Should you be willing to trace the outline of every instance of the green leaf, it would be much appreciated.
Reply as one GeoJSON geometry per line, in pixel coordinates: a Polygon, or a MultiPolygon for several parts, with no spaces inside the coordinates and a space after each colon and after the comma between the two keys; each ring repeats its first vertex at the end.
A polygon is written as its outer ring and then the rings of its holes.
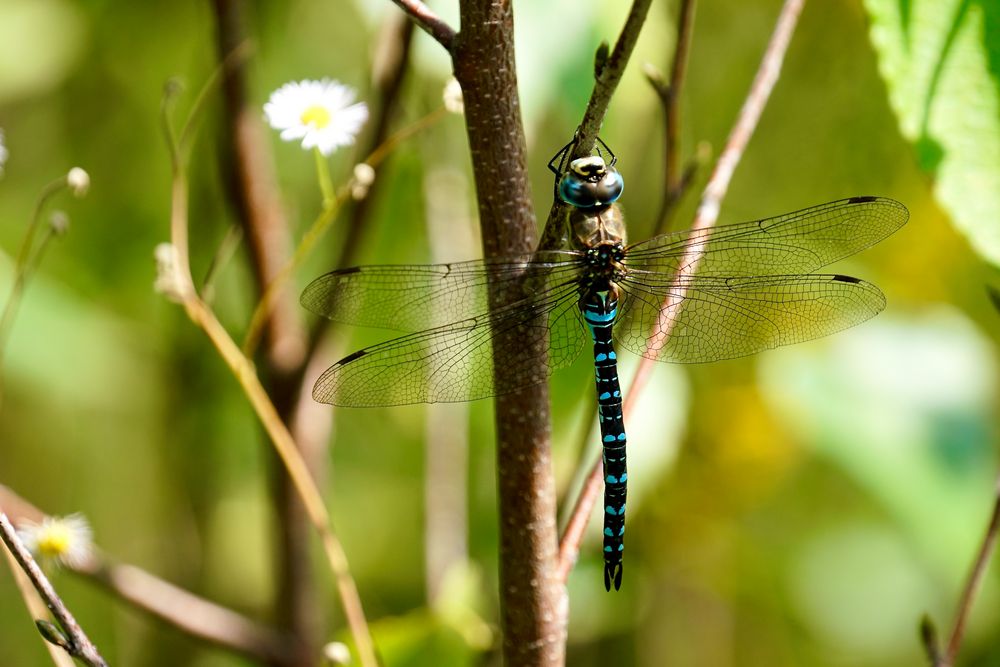
{"type": "Polygon", "coordinates": [[[890,101],[904,136],[914,144],[921,168],[934,178],[934,196],[979,255],[996,265],[1000,265],[1000,0],[864,0],[871,19],[870,35],[879,59],[879,69],[888,86],[890,101]]]}

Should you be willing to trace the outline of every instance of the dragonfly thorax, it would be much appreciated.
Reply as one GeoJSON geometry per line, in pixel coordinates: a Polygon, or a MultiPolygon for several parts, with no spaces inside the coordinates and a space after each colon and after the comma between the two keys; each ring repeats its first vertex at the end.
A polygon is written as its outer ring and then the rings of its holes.
{"type": "Polygon", "coordinates": [[[625,277],[626,271],[623,263],[625,252],[623,244],[617,241],[601,243],[586,250],[585,256],[587,267],[586,278],[583,283],[584,289],[611,289],[615,283],[625,277]]]}
{"type": "Polygon", "coordinates": [[[614,244],[623,245],[626,240],[626,232],[623,216],[620,208],[616,204],[599,210],[576,208],[571,213],[569,221],[572,233],[571,242],[574,248],[578,250],[586,251],[604,244],[614,244]]]}

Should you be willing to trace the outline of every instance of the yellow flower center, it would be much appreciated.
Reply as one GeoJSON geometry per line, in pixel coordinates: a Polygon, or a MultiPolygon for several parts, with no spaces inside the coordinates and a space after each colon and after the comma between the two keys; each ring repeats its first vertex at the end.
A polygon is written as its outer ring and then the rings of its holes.
{"type": "Polygon", "coordinates": [[[66,554],[69,550],[73,537],[70,530],[65,525],[56,523],[45,528],[38,537],[37,547],[40,554],[45,557],[52,558],[58,558],[66,554]]]}
{"type": "Polygon", "coordinates": [[[303,124],[312,126],[317,129],[323,129],[331,122],[331,115],[328,109],[320,105],[314,105],[307,108],[301,115],[300,119],[303,124]]]}

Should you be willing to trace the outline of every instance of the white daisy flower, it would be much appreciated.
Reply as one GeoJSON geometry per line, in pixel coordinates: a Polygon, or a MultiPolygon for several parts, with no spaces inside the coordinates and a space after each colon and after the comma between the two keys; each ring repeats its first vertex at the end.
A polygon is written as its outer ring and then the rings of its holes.
{"type": "Polygon", "coordinates": [[[18,531],[20,539],[34,556],[44,561],[54,562],[72,567],[82,566],[90,558],[92,550],[92,531],[87,521],[82,514],[77,513],[62,517],[46,516],[40,525],[30,521],[23,521],[18,531]]]}
{"type": "Polygon", "coordinates": [[[7,160],[9,156],[9,153],[5,145],[4,138],[4,133],[1,127],[0,129],[0,176],[2,176],[4,172],[4,167],[7,160]]]}
{"type": "Polygon", "coordinates": [[[307,80],[287,83],[273,93],[264,107],[265,116],[273,129],[280,130],[281,139],[288,141],[302,140],[302,147],[306,149],[318,148],[324,156],[330,155],[336,148],[352,144],[368,116],[367,106],[362,102],[354,103],[356,92],[351,88],[334,80],[324,79],[320,81],[307,80]]]}

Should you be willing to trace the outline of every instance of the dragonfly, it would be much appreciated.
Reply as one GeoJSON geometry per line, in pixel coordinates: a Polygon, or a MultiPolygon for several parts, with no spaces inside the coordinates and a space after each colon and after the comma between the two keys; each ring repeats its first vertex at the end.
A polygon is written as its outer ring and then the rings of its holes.
{"type": "Polygon", "coordinates": [[[909,214],[902,203],[883,197],[855,196],[768,218],[704,229],[677,231],[629,245],[619,198],[625,185],[611,150],[600,139],[588,156],[569,160],[576,141],[569,143],[551,159],[555,195],[570,206],[568,248],[444,264],[362,266],[333,271],[310,282],[300,299],[306,309],[337,322],[400,331],[405,335],[357,351],[332,365],[314,382],[313,399],[336,406],[363,407],[476,400],[511,393],[545,381],[552,371],[572,364],[589,340],[592,348],[604,471],[603,559],[605,589],[621,588],[627,487],[626,440],[617,358],[619,348],[660,362],[709,362],[739,357],[832,334],[865,321],[885,308],[885,295],[871,283],[843,274],[814,272],[881,241],[905,224],[909,214]],[[490,293],[514,294],[502,305],[491,304],[490,293]]]}

